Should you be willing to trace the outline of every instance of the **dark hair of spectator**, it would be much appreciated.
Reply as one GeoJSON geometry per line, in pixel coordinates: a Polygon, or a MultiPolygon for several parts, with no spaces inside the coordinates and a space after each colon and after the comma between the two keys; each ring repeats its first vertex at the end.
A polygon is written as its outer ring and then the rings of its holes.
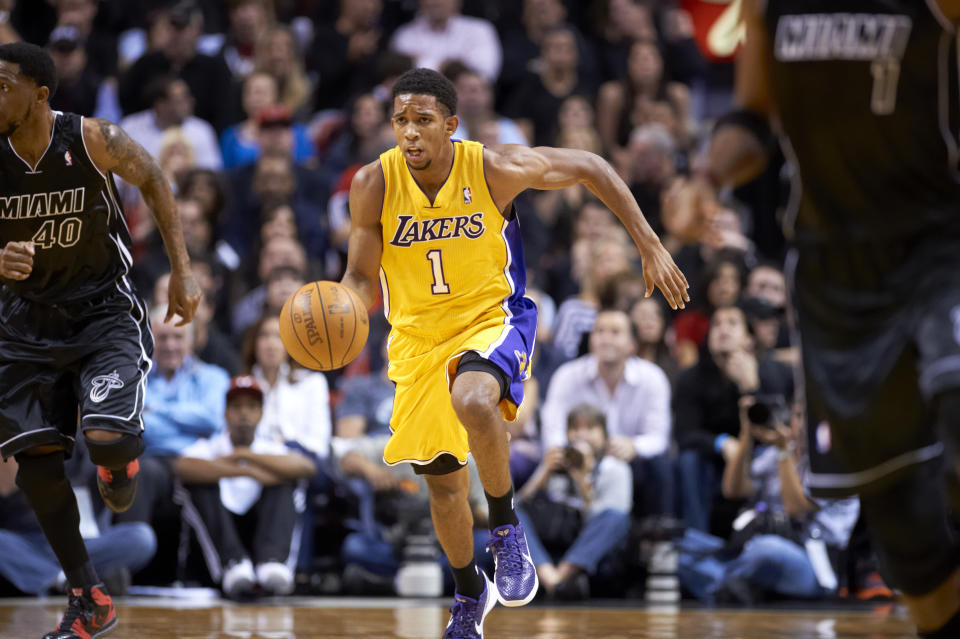
{"type": "Polygon", "coordinates": [[[391,94],[391,103],[398,95],[407,94],[430,95],[435,97],[437,102],[447,108],[448,115],[455,115],[457,106],[457,95],[453,84],[439,72],[424,68],[417,68],[403,74],[394,85],[391,94]]]}
{"type": "MultiPolygon", "coordinates": [[[[244,374],[252,374],[253,368],[257,363],[256,347],[258,338],[264,323],[269,320],[279,320],[278,315],[270,313],[263,313],[247,330],[244,334],[241,344],[241,358],[244,374]]],[[[294,372],[300,367],[288,354],[287,359],[290,366],[290,373],[288,377],[288,381],[294,381],[294,372]]]]}
{"type": "Polygon", "coordinates": [[[604,282],[599,293],[599,301],[601,309],[622,310],[629,312],[636,300],[632,298],[624,300],[620,300],[620,289],[621,285],[635,282],[645,282],[641,273],[633,269],[629,269],[616,273],[604,282]]]}
{"type": "Polygon", "coordinates": [[[149,81],[143,88],[143,96],[145,103],[153,106],[159,101],[166,99],[169,94],[171,86],[180,79],[176,75],[166,74],[157,77],[149,81]]]}
{"type": "Polygon", "coordinates": [[[464,75],[478,75],[480,73],[459,60],[451,60],[446,62],[441,66],[440,71],[450,82],[455,84],[464,75]]]}
{"type": "Polygon", "coordinates": [[[377,61],[375,71],[376,82],[379,84],[383,83],[392,78],[397,78],[414,68],[414,59],[410,56],[389,51],[383,53],[377,61]]]}
{"type": "Polygon", "coordinates": [[[226,202],[226,191],[220,175],[211,169],[201,168],[191,168],[186,171],[179,181],[177,192],[181,197],[201,201],[193,192],[199,183],[206,180],[214,192],[214,197],[210,207],[204,210],[204,215],[216,235],[220,221],[220,216],[224,209],[226,202]]]}
{"type": "Polygon", "coordinates": [[[605,436],[607,433],[606,418],[604,413],[597,407],[588,403],[582,403],[573,407],[568,414],[567,419],[567,429],[568,431],[576,425],[578,420],[584,420],[603,429],[605,436]]]}
{"type": "Polygon", "coordinates": [[[708,294],[709,288],[712,282],[719,277],[721,269],[728,264],[734,266],[737,270],[740,285],[742,290],[744,283],[744,269],[741,261],[728,254],[720,253],[711,261],[706,264],[703,269],[698,286],[696,297],[698,301],[698,307],[703,311],[705,315],[711,316],[716,309],[710,301],[708,294]]]}
{"type": "Polygon", "coordinates": [[[20,69],[19,74],[29,78],[39,87],[45,86],[49,89],[48,101],[56,93],[58,82],[56,71],[53,61],[47,50],[42,47],[26,42],[14,42],[0,46],[0,60],[19,65],[20,69]]]}

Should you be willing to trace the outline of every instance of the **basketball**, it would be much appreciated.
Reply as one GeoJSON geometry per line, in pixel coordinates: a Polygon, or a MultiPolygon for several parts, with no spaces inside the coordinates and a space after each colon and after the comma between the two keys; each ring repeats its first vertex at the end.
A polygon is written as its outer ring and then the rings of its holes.
{"type": "Polygon", "coordinates": [[[363,303],[353,291],[334,281],[318,281],[306,284],[287,299],[282,308],[280,318],[280,335],[285,348],[292,358],[301,365],[310,369],[327,371],[343,367],[358,356],[367,340],[369,329],[367,310],[363,303]]]}

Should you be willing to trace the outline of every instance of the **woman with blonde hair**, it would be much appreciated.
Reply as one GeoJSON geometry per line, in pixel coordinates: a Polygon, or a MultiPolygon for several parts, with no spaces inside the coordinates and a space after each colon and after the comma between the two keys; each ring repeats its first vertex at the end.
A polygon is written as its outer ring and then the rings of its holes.
{"type": "Polygon", "coordinates": [[[288,108],[296,117],[308,115],[310,110],[311,85],[306,75],[293,31],[287,26],[278,24],[267,29],[258,40],[255,55],[255,70],[271,75],[275,79],[278,90],[278,103],[288,108]]]}

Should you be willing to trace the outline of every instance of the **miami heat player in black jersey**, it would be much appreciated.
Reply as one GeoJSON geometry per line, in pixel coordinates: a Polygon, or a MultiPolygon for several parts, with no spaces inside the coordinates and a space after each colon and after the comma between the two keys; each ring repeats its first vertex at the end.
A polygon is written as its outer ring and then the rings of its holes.
{"type": "Polygon", "coordinates": [[[172,268],[168,319],[176,312],[185,323],[192,319],[201,296],[192,275],[171,191],[156,162],[115,124],[51,110],[48,101],[57,86],[53,62],[42,48],[23,43],[0,46],[0,453],[5,461],[13,456],[19,465],[16,482],[30,502],[69,582],[69,606],[58,628],[44,639],[83,639],[102,636],[116,625],[117,614],[89,559],[80,534],[77,503],[64,473],[64,459],[71,454],[79,425],[92,461],[98,466],[98,486],[106,504],[117,512],[129,508],[136,493],[138,457],[143,451],[141,414],[153,345],[146,308],[129,281],[130,239],[116,194],[113,173],[139,188],[165,241],[172,268]]]}
{"type": "Polygon", "coordinates": [[[864,514],[892,583],[901,590],[922,635],[936,637],[960,637],[960,545],[949,502],[960,508],[957,474],[960,443],[960,172],[957,47],[960,0],[748,0],[743,4],[747,38],[737,62],[737,100],[742,108],[721,119],[713,136],[706,170],[688,187],[695,190],[738,184],[757,174],[764,163],[773,121],[796,177],[787,229],[795,246],[786,268],[794,275],[792,296],[799,332],[808,412],[809,488],[821,496],[859,492],[864,514]]]}

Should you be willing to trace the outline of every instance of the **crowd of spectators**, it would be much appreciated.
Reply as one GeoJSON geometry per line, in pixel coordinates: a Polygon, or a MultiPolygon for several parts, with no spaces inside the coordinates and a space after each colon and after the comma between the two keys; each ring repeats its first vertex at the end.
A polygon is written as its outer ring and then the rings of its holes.
{"type": "MultiPolygon", "coordinates": [[[[314,588],[344,592],[388,591],[402,562],[425,555],[406,542],[424,532],[426,488],[408,468],[386,468],[379,459],[388,432],[393,390],[385,371],[382,308],[371,309],[371,336],[363,355],[344,370],[323,374],[296,367],[279,339],[278,313],[283,301],[305,281],[341,278],[350,224],[346,196],[356,169],[393,145],[388,98],[393,80],[416,65],[437,68],[451,79],[459,95],[460,137],[496,144],[550,145],[588,150],[606,157],[625,181],[693,286],[688,310],[673,313],[657,295],[646,298],[637,250],[610,210],[583,186],[519,196],[530,295],[540,308],[538,346],[525,406],[511,428],[511,469],[535,564],[547,597],[582,598],[637,579],[635,550],[646,537],[676,538],[683,592],[707,600],[754,601],[763,596],[823,598],[854,589],[870,557],[844,558],[857,518],[856,503],[814,503],[803,496],[803,424],[791,416],[795,354],[788,339],[782,220],[789,176],[781,160],[754,182],[726,194],[703,241],[690,243],[666,204],[698,161],[713,118],[730,105],[733,45],[703,36],[716,10],[688,0],[0,0],[0,40],[22,38],[48,47],[61,77],[53,108],[115,120],[157,158],[176,196],[187,245],[206,299],[194,322],[185,328],[163,323],[167,264],[157,230],[136,190],[118,185],[134,242],[134,280],[151,305],[156,348],[144,406],[146,452],[136,504],[113,520],[92,502],[91,553],[103,574],[116,566],[136,583],[207,582],[236,597],[314,588]]],[[[10,463],[0,471],[0,574],[22,592],[42,592],[63,582],[13,486],[10,463]]],[[[478,528],[483,529],[483,499],[475,499],[478,528]]],[[[89,490],[81,468],[73,485],[89,490]]]]}

